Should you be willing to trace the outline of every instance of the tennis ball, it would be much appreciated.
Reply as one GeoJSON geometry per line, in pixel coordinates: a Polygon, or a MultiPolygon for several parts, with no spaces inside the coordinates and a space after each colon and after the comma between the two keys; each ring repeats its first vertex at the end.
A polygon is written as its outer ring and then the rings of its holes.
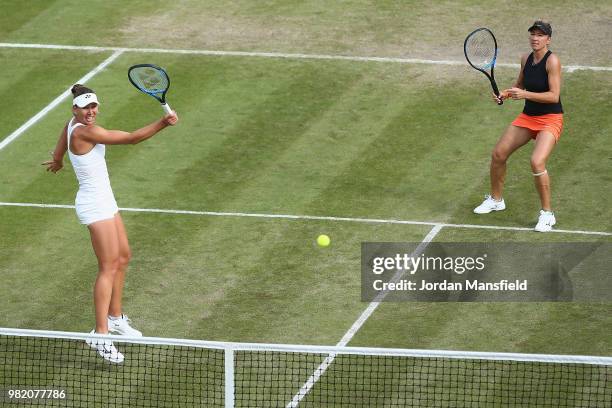
{"type": "Polygon", "coordinates": [[[329,236],[324,234],[317,236],[317,244],[322,247],[326,247],[329,246],[331,241],[329,236]]]}

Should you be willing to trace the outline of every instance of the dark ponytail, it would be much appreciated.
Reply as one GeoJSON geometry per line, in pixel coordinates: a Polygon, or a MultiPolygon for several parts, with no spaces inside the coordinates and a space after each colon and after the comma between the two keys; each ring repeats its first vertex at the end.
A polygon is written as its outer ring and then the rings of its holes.
{"type": "Polygon", "coordinates": [[[76,84],[72,87],[71,91],[74,97],[80,96],[80,95],[88,93],[94,93],[94,91],[80,84],[76,84]]]}

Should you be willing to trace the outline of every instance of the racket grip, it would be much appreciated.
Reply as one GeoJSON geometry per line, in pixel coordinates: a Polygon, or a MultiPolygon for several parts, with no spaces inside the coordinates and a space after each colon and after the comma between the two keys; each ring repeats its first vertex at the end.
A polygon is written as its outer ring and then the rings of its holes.
{"type": "Polygon", "coordinates": [[[172,114],[173,112],[169,105],[166,103],[162,103],[162,107],[167,114],[172,114]]]}
{"type": "Polygon", "coordinates": [[[496,83],[491,77],[491,83],[494,93],[498,98],[497,104],[499,105],[503,105],[503,99],[499,98],[500,97],[500,93],[496,83]]]}

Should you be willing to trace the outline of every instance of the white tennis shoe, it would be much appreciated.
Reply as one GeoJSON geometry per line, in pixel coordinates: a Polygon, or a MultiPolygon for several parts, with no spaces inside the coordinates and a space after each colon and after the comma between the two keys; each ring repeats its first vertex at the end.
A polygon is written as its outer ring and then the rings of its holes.
{"type": "Polygon", "coordinates": [[[133,337],[141,337],[142,333],[138,330],[130,326],[131,321],[125,314],[121,314],[121,316],[117,318],[108,317],[108,330],[114,334],[116,334],[133,337]]]}
{"type": "Polygon", "coordinates": [[[485,214],[489,213],[493,211],[503,211],[506,207],[503,198],[499,201],[494,199],[491,195],[487,195],[482,203],[472,211],[477,214],[485,214]]]}
{"type": "MultiPolygon", "coordinates": [[[[87,338],[86,343],[92,348],[97,350],[98,354],[106,360],[112,363],[119,364],[124,361],[124,355],[118,351],[111,340],[102,339],[96,338],[87,338]]],[[[95,329],[90,332],[90,334],[96,334],[95,329]]]]}
{"type": "Polygon", "coordinates": [[[553,212],[551,211],[540,210],[540,214],[539,217],[538,222],[534,229],[539,232],[547,232],[551,231],[553,226],[557,223],[553,212]]]}

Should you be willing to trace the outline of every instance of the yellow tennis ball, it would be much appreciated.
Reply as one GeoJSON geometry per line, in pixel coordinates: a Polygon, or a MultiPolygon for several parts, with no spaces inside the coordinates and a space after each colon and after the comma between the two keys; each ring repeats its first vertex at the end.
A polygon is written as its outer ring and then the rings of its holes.
{"type": "Polygon", "coordinates": [[[319,235],[317,239],[317,244],[322,247],[326,247],[329,246],[331,241],[329,236],[324,234],[320,235],[319,235]]]}

